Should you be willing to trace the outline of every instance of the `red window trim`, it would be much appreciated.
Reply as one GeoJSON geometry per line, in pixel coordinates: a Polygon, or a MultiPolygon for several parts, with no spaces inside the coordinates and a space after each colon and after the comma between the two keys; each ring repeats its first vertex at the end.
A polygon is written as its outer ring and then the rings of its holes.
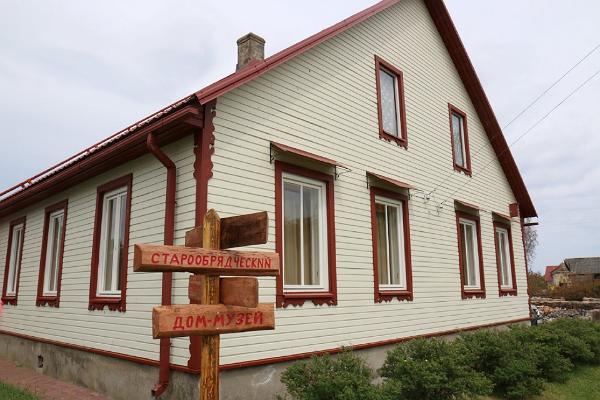
{"type": "Polygon", "coordinates": [[[91,268],[91,274],[89,294],[89,310],[103,310],[106,306],[110,311],[126,312],[126,299],[128,260],[129,233],[130,225],[132,182],[132,173],[122,177],[104,184],[97,188],[96,211],[95,215],[93,241],[91,268]],[[121,297],[109,297],[97,296],[97,287],[100,239],[102,220],[102,213],[104,194],[121,187],[127,187],[127,196],[124,235],[124,250],[122,255],[124,268],[120,271],[121,285],[121,297]]]}
{"type": "Polygon", "coordinates": [[[36,306],[46,306],[58,308],[60,302],[61,284],[63,261],[67,222],[68,199],[62,201],[45,208],[44,224],[40,260],[40,262],[36,302],[36,306]],[[48,234],[49,228],[49,220],[50,214],[59,210],[63,210],[63,229],[60,240],[60,256],[58,261],[57,274],[57,292],[55,296],[44,296],[43,292],[45,276],[45,270],[48,234]]]}
{"type": "Polygon", "coordinates": [[[512,240],[512,235],[511,228],[510,224],[495,221],[493,222],[494,230],[494,241],[495,245],[496,257],[498,280],[498,284],[499,296],[517,296],[516,270],[514,256],[512,240]],[[498,247],[497,230],[498,227],[506,229],[508,233],[509,249],[511,268],[510,268],[512,276],[512,288],[510,289],[502,288],[502,281],[500,259],[498,251],[498,247]]]}
{"type": "Polygon", "coordinates": [[[472,176],[472,172],[470,152],[469,138],[468,131],[467,114],[456,107],[449,103],[448,102],[449,116],[449,122],[451,143],[453,166],[456,171],[465,173],[468,176],[472,176]],[[456,157],[454,147],[453,129],[452,122],[452,114],[459,114],[463,119],[463,133],[465,145],[466,168],[457,164],[456,161],[456,157]]]}
{"type": "Polygon", "coordinates": [[[26,217],[24,216],[10,222],[9,227],[9,235],[8,240],[4,276],[2,294],[1,300],[6,305],[17,305],[19,291],[22,260],[24,244],[24,240],[26,229],[26,217]],[[11,251],[10,252],[13,238],[13,227],[20,224],[23,224],[23,230],[21,238],[21,243],[19,259],[19,265],[15,267],[18,269],[18,273],[16,277],[16,283],[15,294],[10,296],[6,295],[7,287],[7,283],[11,251]]]}
{"type": "Polygon", "coordinates": [[[371,207],[371,219],[373,258],[374,282],[374,300],[376,303],[389,302],[396,298],[400,301],[413,301],[412,271],[410,237],[410,227],[408,207],[408,197],[402,194],[393,192],[375,187],[371,187],[370,193],[371,207]],[[378,276],[377,235],[376,196],[380,196],[401,202],[403,213],[403,227],[405,254],[406,282],[407,290],[380,290],[379,285],[378,276]]]}
{"type": "Polygon", "coordinates": [[[375,56],[376,86],[379,131],[379,138],[389,141],[393,141],[398,145],[407,149],[408,145],[406,118],[403,72],[378,56],[375,56]],[[400,124],[400,138],[394,135],[386,132],[383,127],[383,121],[381,105],[381,96],[380,71],[382,68],[396,76],[398,84],[400,124]]]}
{"type": "Polygon", "coordinates": [[[286,293],[283,289],[283,273],[279,274],[276,279],[276,306],[279,308],[284,308],[290,305],[297,306],[301,306],[307,301],[311,301],[316,305],[337,305],[336,261],[334,207],[334,180],[332,175],[319,172],[279,161],[275,161],[275,185],[276,229],[276,250],[280,257],[280,263],[283,267],[283,204],[282,177],[283,173],[288,173],[297,175],[324,182],[326,185],[326,192],[327,214],[326,218],[327,228],[327,240],[328,260],[329,292],[300,292],[286,293]]]}
{"type": "Polygon", "coordinates": [[[459,265],[461,285],[461,291],[462,299],[475,298],[479,298],[483,299],[486,298],[486,292],[484,270],[484,265],[482,247],[480,218],[481,217],[460,211],[456,211],[456,221],[457,231],[458,247],[459,265]],[[461,254],[462,244],[462,236],[460,228],[460,218],[475,222],[476,226],[478,243],[479,266],[480,280],[480,288],[475,290],[471,289],[465,289],[465,279],[463,269],[463,258],[461,254]]]}

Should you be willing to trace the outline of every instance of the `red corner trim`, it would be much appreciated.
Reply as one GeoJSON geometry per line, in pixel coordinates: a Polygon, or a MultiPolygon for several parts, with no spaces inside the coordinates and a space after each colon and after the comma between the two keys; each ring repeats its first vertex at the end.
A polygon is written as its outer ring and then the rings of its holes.
{"type": "Polygon", "coordinates": [[[376,303],[389,302],[396,298],[400,301],[413,301],[413,296],[411,251],[410,240],[410,227],[407,196],[371,186],[370,196],[371,204],[372,253],[373,257],[374,285],[374,300],[376,303]],[[406,290],[398,291],[382,290],[379,288],[378,265],[377,221],[375,196],[381,196],[402,202],[403,216],[403,228],[405,255],[406,278],[407,286],[406,290]]]}
{"type": "Polygon", "coordinates": [[[106,307],[111,311],[126,312],[126,306],[127,275],[128,265],[129,235],[132,194],[132,173],[99,186],[97,190],[96,208],[92,249],[91,274],[89,293],[89,310],[102,310],[106,307]],[[127,187],[127,199],[125,221],[125,233],[123,251],[121,255],[123,264],[123,267],[120,272],[121,286],[121,296],[117,298],[97,296],[97,286],[100,240],[102,220],[103,197],[105,193],[119,188],[124,186],[127,187]]]}
{"type": "Polygon", "coordinates": [[[408,146],[408,141],[406,119],[405,102],[403,72],[390,63],[375,55],[376,90],[378,115],[379,131],[379,138],[389,141],[393,141],[398,145],[403,147],[406,149],[408,146]],[[383,121],[381,103],[381,94],[380,69],[384,69],[396,76],[398,87],[400,122],[400,135],[399,137],[385,131],[383,127],[383,121]]]}
{"type": "Polygon", "coordinates": [[[512,233],[511,225],[503,223],[496,221],[493,222],[494,232],[494,239],[496,255],[497,272],[499,296],[517,296],[517,288],[516,275],[514,254],[513,250],[512,233]],[[501,275],[501,268],[499,252],[499,245],[497,237],[497,228],[499,227],[506,229],[508,233],[510,259],[512,279],[512,288],[508,289],[502,288],[501,283],[502,282],[501,275]]]}
{"type": "Polygon", "coordinates": [[[36,306],[40,306],[59,307],[60,300],[62,273],[63,261],[67,222],[68,199],[62,201],[45,208],[43,234],[40,259],[40,263],[37,289],[36,306]],[[43,291],[45,275],[46,256],[50,214],[59,210],[63,210],[63,228],[60,240],[60,254],[57,269],[57,294],[54,296],[44,296],[43,291]]]}
{"type": "Polygon", "coordinates": [[[4,304],[16,306],[19,292],[22,259],[24,244],[24,240],[26,229],[26,217],[24,216],[10,222],[9,227],[9,236],[7,246],[6,259],[2,293],[2,297],[1,299],[4,304]],[[20,224],[23,224],[23,231],[21,237],[19,260],[19,265],[16,266],[17,271],[16,282],[15,294],[7,297],[7,284],[8,274],[11,252],[11,248],[13,237],[13,227],[20,224]]]}
{"type": "Polygon", "coordinates": [[[324,164],[333,166],[337,166],[344,167],[343,165],[334,160],[321,156],[302,150],[294,148],[293,147],[275,142],[271,142],[271,146],[275,147],[277,149],[282,152],[289,153],[324,164]]]}
{"type": "MultiPolygon", "coordinates": [[[[276,250],[282,259],[283,249],[283,209],[282,174],[286,172],[325,182],[326,186],[327,216],[328,276],[329,274],[329,291],[325,293],[319,292],[302,292],[286,293],[283,289],[283,275],[279,274],[276,279],[276,307],[286,307],[290,305],[299,306],[310,300],[316,305],[337,305],[336,262],[334,207],[334,187],[333,176],[279,161],[275,161],[275,193],[276,215],[276,250]]],[[[283,265],[283,258],[279,264],[283,265]]]]}
{"type": "Polygon", "coordinates": [[[480,217],[478,216],[458,211],[456,211],[456,221],[458,245],[459,265],[461,285],[461,295],[463,299],[474,298],[479,298],[483,299],[486,298],[486,292],[484,270],[484,263],[483,259],[481,235],[480,217]],[[472,290],[465,289],[465,280],[464,273],[463,258],[461,254],[462,250],[462,237],[460,229],[460,218],[470,220],[476,223],[477,236],[478,240],[479,269],[480,275],[480,289],[472,290]]]}
{"type": "Polygon", "coordinates": [[[472,172],[469,140],[467,115],[456,107],[449,103],[448,105],[449,113],[449,123],[451,143],[453,162],[453,166],[456,171],[462,172],[469,176],[472,176],[472,172]],[[453,130],[452,117],[453,114],[457,114],[462,117],[463,121],[463,133],[465,148],[466,168],[456,163],[456,158],[454,146],[453,130]]]}

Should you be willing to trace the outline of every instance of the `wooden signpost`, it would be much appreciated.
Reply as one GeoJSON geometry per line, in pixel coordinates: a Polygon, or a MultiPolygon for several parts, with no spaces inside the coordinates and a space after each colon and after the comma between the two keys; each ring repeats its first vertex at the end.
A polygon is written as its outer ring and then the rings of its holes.
{"type": "Polygon", "coordinates": [[[134,251],[134,272],[191,272],[188,292],[191,304],[154,307],[152,318],[154,338],[201,336],[200,357],[200,400],[219,400],[219,370],[220,334],[275,329],[274,304],[258,304],[258,280],[249,276],[274,276],[279,274],[279,256],[272,252],[247,252],[220,249],[267,243],[267,212],[220,219],[215,210],[211,210],[205,215],[203,227],[197,227],[186,233],[186,246],[173,246],[136,244],[134,251]],[[237,276],[225,278],[220,276],[237,276]]]}

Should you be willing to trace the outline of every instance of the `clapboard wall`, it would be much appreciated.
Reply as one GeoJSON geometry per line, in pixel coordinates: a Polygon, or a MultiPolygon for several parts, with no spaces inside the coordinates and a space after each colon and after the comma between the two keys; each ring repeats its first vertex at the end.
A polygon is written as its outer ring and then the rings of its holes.
{"type": "MultiPolygon", "coordinates": [[[[508,214],[508,207],[515,199],[464,87],[423,2],[418,0],[405,0],[245,85],[218,99],[215,126],[214,176],[209,182],[209,207],[216,207],[224,216],[267,210],[271,219],[268,249],[274,249],[274,167],[269,158],[269,142],[274,141],[336,160],[352,169],[335,180],[335,211],[338,306],[315,306],[309,301],[302,306],[276,310],[277,328],[275,332],[265,331],[222,336],[221,362],[225,364],[381,341],[528,317],[528,307],[524,255],[518,218],[513,220],[512,229],[519,296],[499,298],[491,211],[508,214]],[[409,202],[414,294],[413,302],[374,303],[370,203],[365,175],[367,170],[406,182],[416,187],[409,202]],[[462,300],[458,263],[457,234],[453,198],[480,206],[483,250],[487,299],[462,300]],[[375,54],[401,69],[404,75],[409,150],[379,139],[375,82],[375,54]],[[449,125],[448,102],[467,113],[474,178],[470,178],[453,170],[449,125]],[[435,192],[428,201],[423,197],[435,188],[435,192]],[[441,209],[437,206],[450,196],[441,209]]],[[[261,300],[275,302],[275,279],[261,279],[261,300]]]]}

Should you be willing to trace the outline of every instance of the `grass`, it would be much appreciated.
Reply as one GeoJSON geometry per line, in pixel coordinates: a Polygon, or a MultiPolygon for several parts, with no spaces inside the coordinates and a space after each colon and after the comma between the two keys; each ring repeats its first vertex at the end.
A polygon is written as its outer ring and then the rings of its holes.
{"type": "Polygon", "coordinates": [[[38,398],[32,395],[27,392],[10,385],[5,384],[0,381],[0,400],[38,400],[38,398]]]}
{"type": "MultiPolygon", "coordinates": [[[[552,383],[546,384],[546,388],[543,394],[531,400],[596,400],[600,399],[600,367],[582,367],[576,369],[569,377],[569,379],[564,384],[552,383]]],[[[500,400],[492,397],[487,397],[481,400],[500,400]]]]}

